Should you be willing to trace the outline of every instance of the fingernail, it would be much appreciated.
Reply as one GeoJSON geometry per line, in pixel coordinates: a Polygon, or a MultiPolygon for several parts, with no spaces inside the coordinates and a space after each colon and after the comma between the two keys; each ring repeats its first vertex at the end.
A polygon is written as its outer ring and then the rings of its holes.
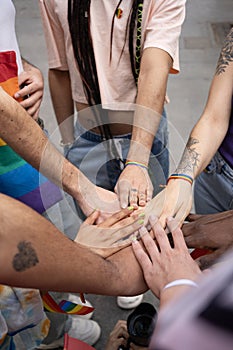
{"type": "Polygon", "coordinates": [[[124,209],[127,208],[127,204],[125,203],[124,202],[121,206],[123,210],[124,209]]]}
{"type": "Polygon", "coordinates": [[[128,210],[130,211],[134,210],[134,207],[132,206],[128,206],[128,210]]]}
{"type": "Polygon", "coordinates": [[[132,235],[131,238],[131,240],[133,243],[137,241],[137,236],[136,235],[132,235]]]}
{"type": "Polygon", "coordinates": [[[144,236],[147,232],[148,232],[144,226],[139,229],[140,237],[144,236]]]}
{"type": "Polygon", "coordinates": [[[139,219],[138,222],[139,225],[143,225],[144,224],[144,220],[143,219],[139,219]]]}
{"type": "Polygon", "coordinates": [[[19,93],[15,93],[14,96],[15,98],[19,98],[20,96],[20,94],[19,93]]]}

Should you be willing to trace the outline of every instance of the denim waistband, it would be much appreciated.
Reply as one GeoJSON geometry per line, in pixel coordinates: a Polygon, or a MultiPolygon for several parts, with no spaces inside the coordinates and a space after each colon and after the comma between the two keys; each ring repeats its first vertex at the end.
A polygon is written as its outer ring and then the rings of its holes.
{"type": "Polygon", "coordinates": [[[230,166],[224,159],[218,151],[213,158],[210,164],[207,166],[205,171],[209,173],[214,173],[212,172],[220,173],[224,173],[224,175],[231,179],[233,179],[233,170],[230,166]]]}
{"type": "MultiPolygon", "coordinates": [[[[75,137],[80,137],[90,141],[97,142],[102,142],[103,140],[102,136],[98,134],[91,131],[87,130],[77,121],[75,127],[75,137]]],[[[131,133],[127,133],[127,134],[118,135],[114,135],[113,138],[116,139],[131,139],[131,133]]]]}

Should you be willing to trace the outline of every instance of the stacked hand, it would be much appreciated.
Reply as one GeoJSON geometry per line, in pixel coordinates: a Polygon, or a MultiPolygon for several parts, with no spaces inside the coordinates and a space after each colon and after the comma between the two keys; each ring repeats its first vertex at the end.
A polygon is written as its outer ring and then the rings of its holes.
{"type": "Polygon", "coordinates": [[[217,261],[216,260],[228,249],[233,246],[233,233],[232,229],[233,225],[233,210],[232,210],[219,213],[206,215],[198,215],[190,214],[187,219],[189,222],[184,224],[182,228],[183,233],[188,247],[193,248],[208,249],[213,252],[211,253],[200,257],[196,260],[202,269],[208,268],[217,261]]]}
{"type": "Polygon", "coordinates": [[[152,229],[150,235],[145,227],[141,228],[140,231],[143,247],[137,240],[133,241],[132,246],[137,259],[142,268],[147,285],[157,297],[159,297],[164,286],[168,283],[178,279],[188,279],[195,280],[201,272],[196,262],[191,257],[185,242],[181,229],[177,226],[177,222],[173,219],[167,220],[167,225],[171,232],[174,244],[174,248],[171,247],[168,237],[157,218],[152,215],[149,220],[152,229]]]}
{"type": "Polygon", "coordinates": [[[147,202],[151,201],[153,190],[153,186],[148,173],[148,170],[139,166],[134,165],[130,165],[125,167],[121,174],[115,187],[115,191],[118,195],[121,207],[124,208],[128,206],[128,205],[136,207],[141,206],[145,206],[147,202]]]}
{"type": "Polygon", "coordinates": [[[146,206],[144,210],[146,216],[145,221],[146,223],[150,215],[155,215],[158,217],[162,227],[166,227],[166,218],[171,217],[175,218],[180,228],[182,226],[183,222],[190,212],[191,207],[192,203],[192,189],[191,185],[187,182],[183,180],[170,180],[168,184],[165,189],[158,193],[146,206]]]}
{"type": "Polygon", "coordinates": [[[96,224],[98,220],[100,213],[98,210],[94,211],[85,221],[81,226],[76,238],[75,241],[83,245],[87,246],[93,251],[94,251],[105,258],[130,245],[132,241],[131,236],[136,231],[142,226],[143,222],[143,213],[132,214],[134,208],[130,207],[125,209],[124,209],[108,218],[100,224],[96,224]]]}

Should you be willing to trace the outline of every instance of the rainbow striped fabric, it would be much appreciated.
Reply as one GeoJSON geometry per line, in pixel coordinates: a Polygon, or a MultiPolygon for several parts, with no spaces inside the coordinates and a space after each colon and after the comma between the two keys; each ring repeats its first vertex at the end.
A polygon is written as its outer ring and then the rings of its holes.
{"type": "Polygon", "coordinates": [[[92,307],[80,304],[77,304],[67,300],[63,300],[58,304],[57,304],[48,292],[42,296],[43,304],[46,310],[51,312],[58,313],[76,315],[85,315],[89,313],[93,312],[94,308],[92,307]]]}
{"type": "MultiPolygon", "coordinates": [[[[34,209],[40,214],[62,199],[62,197],[60,189],[43,176],[16,153],[0,138],[0,192],[17,199],[34,209]]],[[[16,55],[14,51],[7,51],[5,52],[0,52],[0,85],[6,92],[12,96],[19,89],[18,85],[16,55]]]]}

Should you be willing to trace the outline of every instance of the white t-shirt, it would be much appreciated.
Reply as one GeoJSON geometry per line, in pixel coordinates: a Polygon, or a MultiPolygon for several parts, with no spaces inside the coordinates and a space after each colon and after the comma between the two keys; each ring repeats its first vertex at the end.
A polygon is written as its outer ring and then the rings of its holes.
{"type": "Polygon", "coordinates": [[[17,40],[15,30],[15,13],[16,13],[14,5],[12,1],[10,0],[1,0],[0,3],[0,26],[1,30],[0,39],[0,52],[9,51],[15,51],[16,53],[18,69],[18,73],[19,73],[23,70],[21,58],[17,40]]]}
{"type": "MultiPolygon", "coordinates": [[[[112,61],[109,60],[110,52],[110,40],[112,21],[119,0],[95,0],[91,2],[90,16],[91,20],[91,32],[92,38],[99,84],[101,96],[102,106],[108,108],[112,105],[126,103],[135,103],[137,93],[134,79],[131,70],[130,57],[127,43],[124,48],[126,27],[128,18],[132,5],[132,0],[123,0],[120,6],[122,13],[122,18],[115,17],[112,48],[112,61]],[[123,46],[124,50],[120,59],[123,46]]],[[[67,16],[67,0],[39,0],[43,25],[47,44],[49,67],[52,69],[69,70],[71,79],[73,100],[77,102],[83,103],[87,102],[83,91],[81,79],[77,69],[72,47],[67,16]]],[[[179,70],[179,56],[178,52],[181,27],[185,17],[185,0],[180,0],[176,1],[172,0],[145,0],[143,6],[142,29],[142,49],[153,47],[159,48],[167,52],[173,58],[173,67],[170,73],[177,73],[179,70]]]]}

